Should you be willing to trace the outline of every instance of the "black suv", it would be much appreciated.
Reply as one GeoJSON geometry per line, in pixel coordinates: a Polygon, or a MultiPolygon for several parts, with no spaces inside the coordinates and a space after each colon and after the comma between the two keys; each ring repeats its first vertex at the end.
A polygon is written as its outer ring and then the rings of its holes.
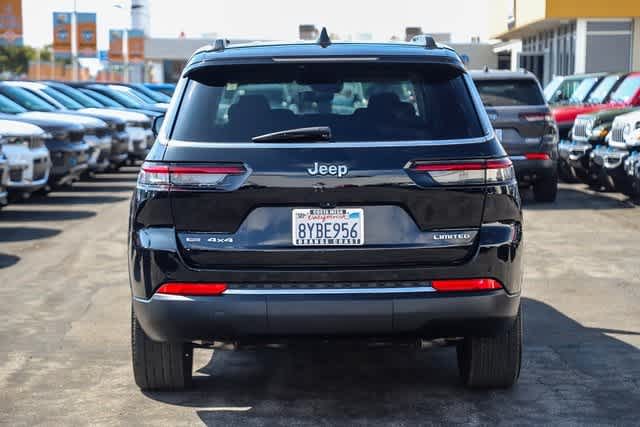
{"type": "Polygon", "coordinates": [[[486,70],[480,71],[472,71],[471,74],[499,139],[512,160],[520,186],[532,186],[535,200],[541,202],[552,202],[556,200],[558,183],[557,165],[558,155],[558,129],[545,100],[539,83],[534,74],[526,71],[486,70]]]}
{"type": "Polygon", "coordinates": [[[156,120],[157,140],[142,167],[130,209],[129,266],[132,297],[132,348],[135,381],[143,389],[176,389],[191,383],[193,347],[210,347],[219,342],[272,344],[310,339],[433,340],[457,345],[459,367],[464,383],[472,387],[510,387],[519,377],[522,346],[520,299],[522,276],[522,219],[520,198],[512,164],[495,135],[477,92],[458,55],[426,38],[424,43],[331,43],[324,34],[317,43],[268,45],[226,46],[224,40],[196,52],[186,65],[162,125],[156,120]],[[278,104],[268,99],[260,87],[286,87],[276,92],[288,97],[278,104]]]}

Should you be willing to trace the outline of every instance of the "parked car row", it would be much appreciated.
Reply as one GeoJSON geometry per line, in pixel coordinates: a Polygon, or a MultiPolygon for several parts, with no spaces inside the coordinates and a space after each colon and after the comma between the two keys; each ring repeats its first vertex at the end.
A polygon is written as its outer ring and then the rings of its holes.
{"type": "Polygon", "coordinates": [[[573,182],[578,180],[586,183],[596,189],[615,190],[631,196],[640,196],[640,171],[638,162],[640,147],[640,72],[621,74],[593,74],[572,76],[565,78],[556,78],[544,89],[548,100],[559,100],[551,111],[558,123],[561,138],[558,147],[560,158],[558,163],[559,175],[565,180],[573,182]]]}
{"type": "Polygon", "coordinates": [[[17,199],[27,197],[33,192],[40,191],[46,193],[57,187],[70,185],[75,181],[88,177],[94,172],[116,170],[124,164],[145,158],[154,140],[151,124],[154,118],[163,114],[171,97],[142,85],[114,83],[66,83],[50,81],[1,81],[0,86],[0,207],[12,198],[17,199]]]}

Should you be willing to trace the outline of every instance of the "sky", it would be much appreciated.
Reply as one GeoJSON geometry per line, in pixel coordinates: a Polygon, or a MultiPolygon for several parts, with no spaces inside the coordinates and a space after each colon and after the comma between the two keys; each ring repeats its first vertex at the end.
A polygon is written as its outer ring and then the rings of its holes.
{"type": "MultiPolygon", "coordinates": [[[[452,32],[453,41],[466,42],[476,35],[485,40],[488,35],[488,0],[406,0],[399,2],[372,0],[236,0],[216,1],[194,0],[149,0],[151,19],[151,37],[178,37],[182,31],[189,37],[200,37],[204,34],[216,33],[228,38],[241,37],[275,40],[296,40],[298,24],[314,24],[319,27],[326,26],[328,30],[345,38],[350,35],[355,36],[359,33],[370,33],[375,40],[388,40],[392,35],[403,36],[405,26],[421,26],[424,32],[452,32]]],[[[52,11],[72,11],[74,0],[23,0],[23,24],[25,45],[43,46],[52,43],[52,11]]],[[[127,11],[131,0],[76,0],[79,12],[96,12],[98,16],[98,48],[105,51],[108,47],[108,29],[113,28],[127,28],[131,22],[127,11]],[[113,6],[117,4],[124,5],[124,9],[113,6]]]]}

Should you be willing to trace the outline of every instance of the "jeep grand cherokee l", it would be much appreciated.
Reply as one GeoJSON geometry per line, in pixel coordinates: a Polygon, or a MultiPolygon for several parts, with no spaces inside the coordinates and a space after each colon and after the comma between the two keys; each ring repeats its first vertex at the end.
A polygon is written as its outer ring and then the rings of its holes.
{"type": "Polygon", "coordinates": [[[363,44],[331,43],[321,36],[320,43],[228,46],[221,40],[193,55],[184,70],[155,142],[140,172],[131,205],[129,237],[129,267],[132,296],[132,351],[135,382],[143,389],[175,389],[190,385],[193,349],[219,342],[274,343],[308,339],[444,339],[456,344],[462,381],[471,387],[509,387],[519,376],[522,345],[520,298],[522,275],[522,220],[520,199],[512,165],[496,137],[474,85],[455,51],[437,46],[430,37],[426,43],[363,44]],[[297,107],[271,105],[265,97],[250,90],[261,85],[284,85],[297,107]],[[350,111],[345,107],[343,90],[356,86],[368,99],[354,101],[350,111]],[[235,99],[223,113],[221,100],[235,99]],[[341,98],[339,109],[334,108],[334,99],[341,98]],[[227,96],[241,90],[242,96],[227,96]]]}

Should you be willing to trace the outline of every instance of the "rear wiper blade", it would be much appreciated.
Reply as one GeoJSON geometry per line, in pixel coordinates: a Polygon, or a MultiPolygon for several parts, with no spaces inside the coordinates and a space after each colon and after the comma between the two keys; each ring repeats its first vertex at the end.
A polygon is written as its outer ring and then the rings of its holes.
{"type": "Polygon", "coordinates": [[[307,141],[326,141],[331,139],[331,129],[327,126],[316,126],[318,127],[295,128],[259,135],[251,138],[253,142],[271,142],[282,141],[286,142],[307,141]]]}

